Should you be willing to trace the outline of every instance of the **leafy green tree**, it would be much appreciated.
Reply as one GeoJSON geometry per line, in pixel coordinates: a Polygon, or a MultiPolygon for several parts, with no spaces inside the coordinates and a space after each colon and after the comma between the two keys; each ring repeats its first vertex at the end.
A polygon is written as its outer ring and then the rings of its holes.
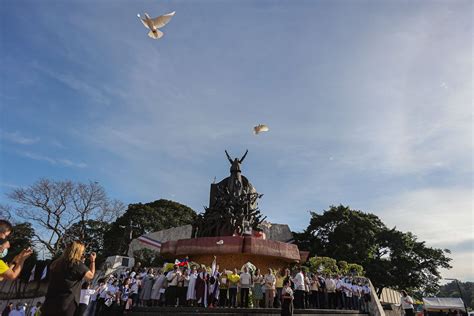
{"type": "MultiPolygon", "coordinates": [[[[439,268],[450,268],[449,250],[438,249],[427,247],[425,243],[417,240],[416,236],[411,233],[404,233],[395,229],[390,229],[375,215],[353,210],[345,206],[340,205],[336,207],[332,206],[321,214],[311,213],[312,217],[309,226],[304,232],[295,234],[295,239],[301,249],[309,250],[312,255],[331,257],[341,261],[352,262],[362,266],[380,294],[384,286],[400,290],[405,289],[410,291],[423,293],[427,295],[436,293],[438,289],[438,282],[441,278],[439,268]]],[[[343,268],[349,269],[348,265],[341,263],[343,268]]]]}
{"type": "Polygon", "coordinates": [[[309,267],[311,272],[315,273],[334,274],[339,274],[339,269],[336,260],[332,258],[328,257],[321,257],[317,256],[319,257],[311,257],[308,262],[309,267]]]}
{"type": "MultiPolygon", "coordinates": [[[[12,232],[8,239],[11,246],[9,250],[7,255],[4,260],[8,262],[10,261],[25,248],[32,247],[33,249],[33,241],[35,232],[31,224],[26,222],[22,223],[14,224],[12,232]]],[[[33,255],[33,258],[36,258],[36,251],[33,255]]]]}
{"type": "Polygon", "coordinates": [[[126,254],[131,240],[145,234],[152,232],[170,228],[194,223],[197,217],[196,212],[187,206],[176,202],[162,199],[156,201],[144,204],[140,203],[129,205],[125,213],[112,223],[109,230],[104,238],[105,242],[105,251],[106,255],[126,254]]]}
{"type": "Polygon", "coordinates": [[[295,240],[302,249],[309,250],[311,254],[316,254],[319,256],[326,256],[349,262],[359,263],[363,262],[366,258],[371,257],[376,249],[376,235],[386,227],[381,220],[375,215],[353,210],[345,206],[340,205],[338,206],[332,206],[321,215],[311,211],[311,219],[308,227],[304,232],[295,234],[295,240]]]}
{"type": "Polygon", "coordinates": [[[65,244],[73,241],[78,239],[82,241],[86,246],[86,250],[88,253],[92,252],[96,252],[97,256],[97,265],[99,266],[106,258],[104,254],[104,250],[105,246],[104,238],[107,232],[110,228],[111,224],[104,221],[94,220],[87,220],[85,221],[81,221],[74,224],[66,231],[63,239],[65,244]]]}
{"type": "Polygon", "coordinates": [[[134,259],[138,262],[140,262],[143,267],[161,267],[165,261],[163,257],[157,252],[150,249],[144,248],[133,252],[134,259]]]}
{"type": "Polygon", "coordinates": [[[459,281],[459,288],[456,281],[452,281],[440,287],[437,297],[461,297],[466,304],[470,309],[474,309],[474,282],[463,282],[459,281]],[[461,288],[462,296],[461,295],[460,290],[461,288]]]}
{"type": "Polygon", "coordinates": [[[414,292],[418,292],[420,296],[433,295],[437,293],[441,276],[439,270],[441,267],[447,269],[451,267],[449,263],[451,259],[446,256],[451,252],[446,250],[431,248],[426,246],[424,241],[418,241],[416,236],[410,232],[404,233],[393,228],[383,230],[377,237],[377,250],[373,257],[367,258],[365,264],[367,271],[367,275],[377,286],[380,290],[384,287],[388,287],[400,290],[407,289],[414,292]]]}

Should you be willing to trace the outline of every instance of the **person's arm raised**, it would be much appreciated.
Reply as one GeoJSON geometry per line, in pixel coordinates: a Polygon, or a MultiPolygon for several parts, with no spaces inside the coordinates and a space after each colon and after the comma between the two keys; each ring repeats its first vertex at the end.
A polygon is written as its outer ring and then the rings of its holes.
{"type": "Polygon", "coordinates": [[[2,274],[2,277],[7,280],[15,280],[19,275],[20,274],[25,261],[33,252],[31,248],[28,248],[23,250],[14,258],[10,267],[6,272],[2,274]]]}
{"type": "Polygon", "coordinates": [[[95,274],[95,267],[96,253],[94,252],[92,252],[90,256],[90,262],[89,271],[87,271],[84,277],[85,279],[89,281],[93,279],[95,274]]]}

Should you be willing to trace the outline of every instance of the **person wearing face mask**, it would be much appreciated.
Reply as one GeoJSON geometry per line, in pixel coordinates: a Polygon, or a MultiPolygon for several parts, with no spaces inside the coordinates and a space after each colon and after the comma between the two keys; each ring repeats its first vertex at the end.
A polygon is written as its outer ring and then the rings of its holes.
{"type": "Polygon", "coordinates": [[[7,265],[3,260],[7,255],[10,244],[7,238],[11,234],[13,227],[11,223],[5,220],[0,220],[0,281],[5,280],[15,280],[19,276],[22,269],[25,261],[33,252],[30,248],[22,250],[18,255],[14,257],[10,264],[7,265]]]}

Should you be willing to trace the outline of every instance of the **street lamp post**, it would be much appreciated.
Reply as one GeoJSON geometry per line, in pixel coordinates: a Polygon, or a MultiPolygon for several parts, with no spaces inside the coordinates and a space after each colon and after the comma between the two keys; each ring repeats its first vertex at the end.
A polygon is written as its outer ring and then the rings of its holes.
{"type": "Polygon", "coordinates": [[[465,309],[466,314],[468,313],[467,306],[465,302],[464,302],[462,290],[459,283],[459,280],[454,278],[443,278],[446,280],[455,281],[457,285],[460,295],[462,301],[465,309]]]}

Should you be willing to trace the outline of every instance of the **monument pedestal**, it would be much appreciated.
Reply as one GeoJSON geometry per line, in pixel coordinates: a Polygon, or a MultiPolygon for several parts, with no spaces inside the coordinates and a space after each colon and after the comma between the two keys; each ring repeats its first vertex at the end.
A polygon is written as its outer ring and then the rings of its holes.
{"type": "Polygon", "coordinates": [[[278,269],[285,267],[292,263],[299,263],[306,260],[305,253],[301,256],[299,249],[296,245],[273,240],[267,240],[250,236],[220,236],[216,237],[203,237],[164,242],[161,249],[161,254],[168,259],[181,258],[188,256],[190,260],[201,264],[210,265],[213,259],[213,255],[217,257],[217,262],[221,269],[226,269],[231,270],[235,268],[240,269],[245,263],[250,262],[263,271],[267,268],[278,269]]]}

